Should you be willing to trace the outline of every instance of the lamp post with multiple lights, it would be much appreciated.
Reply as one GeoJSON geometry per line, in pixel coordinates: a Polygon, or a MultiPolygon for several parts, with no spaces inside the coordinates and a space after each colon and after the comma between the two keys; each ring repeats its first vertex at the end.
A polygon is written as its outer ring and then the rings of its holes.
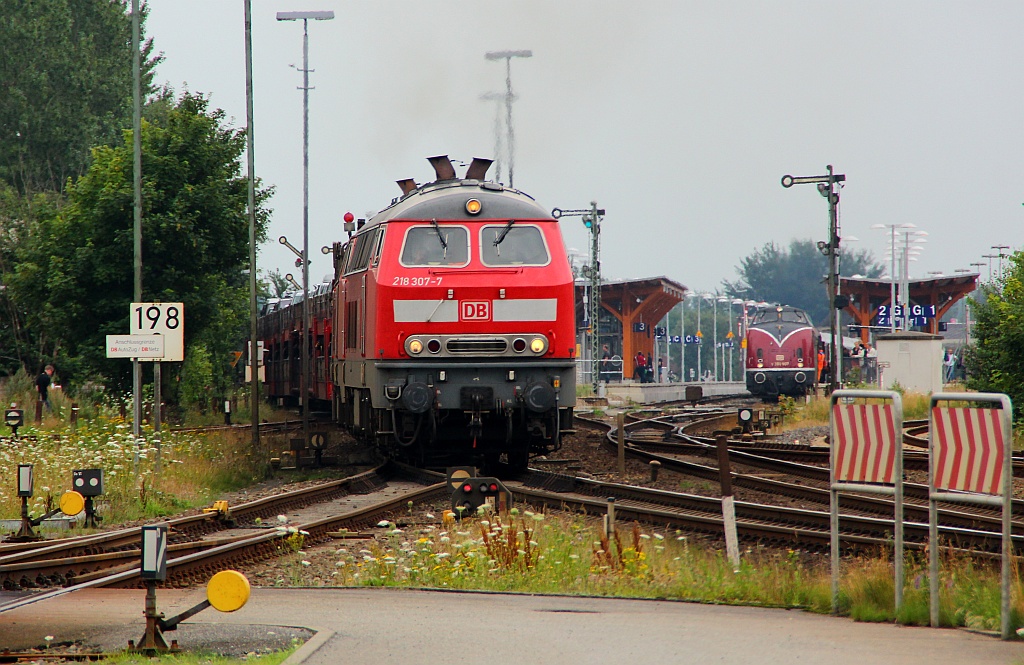
{"type": "Polygon", "coordinates": [[[511,58],[529,58],[533,55],[531,50],[506,50],[504,51],[493,51],[485,53],[485,59],[490,60],[506,60],[506,90],[505,94],[506,116],[506,132],[507,136],[506,147],[508,154],[508,164],[509,186],[514,188],[514,154],[515,150],[513,125],[512,120],[512,104],[514,97],[511,81],[511,58]]]}
{"type": "MultiPolygon", "coordinates": [[[[309,427],[309,392],[311,340],[310,331],[308,292],[309,275],[308,236],[308,201],[309,197],[308,170],[309,123],[308,118],[309,70],[308,61],[308,20],[330,20],[334,18],[334,11],[288,11],[276,13],[277,21],[292,21],[301,20],[303,24],[303,84],[301,88],[303,92],[303,244],[300,258],[302,269],[302,286],[303,294],[302,311],[303,331],[300,341],[302,345],[301,356],[301,386],[300,403],[302,413],[304,446],[310,442],[309,427]]],[[[282,243],[287,244],[282,236],[282,243]]]]}
{"type": "Polygon", "coordinates": [[[1010,256],[1002,251],[1009,249],[1009,245],[995,245],[990,247],[997,251],[998,262],[998,266],[997,279],[1001,279],[1003,275],[1003,258],[1010,256]]]}

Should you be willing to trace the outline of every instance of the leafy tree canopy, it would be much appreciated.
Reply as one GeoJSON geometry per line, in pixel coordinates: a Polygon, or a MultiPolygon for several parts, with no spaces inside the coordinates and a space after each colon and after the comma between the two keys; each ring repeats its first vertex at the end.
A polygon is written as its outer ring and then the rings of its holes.
{"type": "MultiPolygon", "coordinates": [[[[202,343],[214,358],[225,358],[243,340],[248,313],[247,279],[242,272],[248,265],[247,179],[240,173],[240,157],[245,146],[244,131],[225,128],[223,111],[209,109],[206,97],[186,92],[175,102],[167,92],[149,109],[142,130],[143,192],[142,264],[143,301],[184,302],[186,347],[202,343]]],[[[19,260],[9,287],[19,303],[36,303],[29,323],[49,331],[53,355],[65,368],[84,375],[102,374],[115,388],[129,385],[129,362],[105,359],[104,335],[128,333],[128,310],[134,294],[134,234],[132,134],[125,130],[122,145],[95,147],[90,169],[67,190],[67,203],[58,213],[40,222],[19,248],[19,260]]],[[[268,212],[262,207],[271,191],[265,189],[257,191],[257,242],[264,241],[268,212]]]]}
{"type": "Polygon", "coordinates": [[[1010,396],[1018,415],[1024,403],[1024,253],[1016,252],[1010,258],[1009,267],[1000,281],[981,286],[981,297],[971,299],[972,312],[975,318],[972,331],[975,343],[966,349],[964,360],[968,375],[968,387],[986,392],[1004,393],[1010,396]]]}
{"type": "MultiPolygon", "coordinates": [[[[828,269],[828,259],[818,249],[814,241],[793,239],[788,248],[781,248],[772,241],[743,259],[737,269],[740,279],[735,282],[724,282],[725,291],[732,295],[762,301],[791,305],[804,309],[813,320],[821,325],[828,322],[828,295],[826,285],[828,269]]],[[[869,277],[876,277],[882,274],[883,267],[874,261],[872,254],[866,250],[844,252],[841,258],[840,274],[845,276],[859,274],[869,277]]]]}
{"type": "MultiPolygon", "coordinates": [[[[92,146],[118,141],[120,127],[131,124],[133,65],[129,0],[4,0],[0,22],[0,91],[0,178],[21,192],[62,191],[68,179],[84,173],[92,146]]],[[[153,57],[151,40],[144,42],[142,68],[143,95],[149,94],[154,67],[161,57],[153,57]]]]}

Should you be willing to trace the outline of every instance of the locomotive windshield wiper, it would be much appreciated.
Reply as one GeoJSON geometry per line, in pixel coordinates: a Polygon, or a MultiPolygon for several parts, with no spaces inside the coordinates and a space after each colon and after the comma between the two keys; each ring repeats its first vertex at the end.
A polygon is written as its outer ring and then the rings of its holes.
{"type": "Polygon", "coordinates": [[[492,245],[496,248],[496,252],[500,257],[500,250],[499,246],[503,241],[512,227],[515,222],[515,219],[510,219],[506,225],[494,241],[492,245]]]}
{"type": "Polygon", "coordinates": [[[437,222],[436,217],[430,221],[436,233],[440,243],[443,249],[443,257],[446,258],[448,246],[446,241],[442,234],[439,226],[437,222]]]}
{"type": "Polygon", "coordinates": [[[509,223],[505,224],[505,228],[502,228],[502,231],[495,240],[495,247],[501,245],[506,236],[508,236],[513,224],[515,223],[515,219],[509,219],[509,223]]]}

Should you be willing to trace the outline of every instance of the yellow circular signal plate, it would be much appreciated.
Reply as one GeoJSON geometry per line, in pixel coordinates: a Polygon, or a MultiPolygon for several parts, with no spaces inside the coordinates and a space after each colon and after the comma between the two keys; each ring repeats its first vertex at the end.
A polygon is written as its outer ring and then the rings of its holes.
{"type": "Polygon", "coordinates": [[[83,495],[76,491],[71,490],[65,493],[59,498],[59,507],[62,513],[70,516],[74,516],[80,514],[84,510],[85,502],[83,495]]]}
{"type": "Polygon", "coordinates": [[[212,577],[207,586],[207,598],[212,606],[220,612],[233,612],[244,606],[249,598],[250,594],[250,586],[246,577],[239,572],[232,570],[218,572],[212,577]]]}

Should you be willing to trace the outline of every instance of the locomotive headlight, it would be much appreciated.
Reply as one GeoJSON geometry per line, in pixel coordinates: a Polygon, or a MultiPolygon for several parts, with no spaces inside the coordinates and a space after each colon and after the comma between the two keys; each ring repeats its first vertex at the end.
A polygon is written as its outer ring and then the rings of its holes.
{"type": "Polygon", "coordinates": [[[423,349],[423,344],[419,339],[415,339],[410,341],[409,346],[409,350],[410,354],[416,355],[421,353],[423,349]]]}
{"type": "Polygon", "coordinates": [[[471,215],[476,215],[480,213],[482,208],[481,202],[478,199],[472,198],[467,200],[465,206],[466,212],[471,215]]]}
{"type": "Polygon", "coordinates": [[[541,337],[534,337],[530,344],[530,348],[533,353],[539,354],[545,351],[546,345],[546,341],[541,337]]]}

